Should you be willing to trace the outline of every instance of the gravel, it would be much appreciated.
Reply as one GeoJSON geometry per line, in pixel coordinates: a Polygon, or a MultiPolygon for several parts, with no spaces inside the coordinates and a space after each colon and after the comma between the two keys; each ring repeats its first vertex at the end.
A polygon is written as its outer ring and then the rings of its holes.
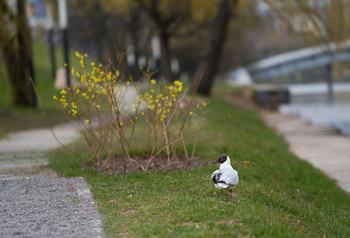
{"type": "Polygon", "coordinates": [[[103,229],[101,223],[101,217],[97,211],[88,186],[82,177],[70,178],[64,178],[53,175],[47,175],[41,174],[29,176],[22,176],[6,175],[2,174],[0,178],[0,237],[104,237],[103,229]]]}

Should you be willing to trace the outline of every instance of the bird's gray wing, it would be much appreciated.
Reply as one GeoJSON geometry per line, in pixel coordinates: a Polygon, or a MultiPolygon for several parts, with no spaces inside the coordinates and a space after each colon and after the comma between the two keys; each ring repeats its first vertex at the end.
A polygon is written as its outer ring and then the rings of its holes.
{"type": "Polygon", "coordinates": [[[211,176],[211,178],[215,185],[216,184],[221,183],[229,185],[233,185],[229,182],[231,182],[231,179],[227,176],[225,175],[225,171],[221,169],[214,171],[211,176]]]}
{"type": "Polygon", "coordinates": [[[237,171],[236,171],[232,169],[222,169],[221,168],[222,172],[220,179],[222,181],[226,184],[232,185],[235,186],[238,184],[238,175],[237,171]]]}

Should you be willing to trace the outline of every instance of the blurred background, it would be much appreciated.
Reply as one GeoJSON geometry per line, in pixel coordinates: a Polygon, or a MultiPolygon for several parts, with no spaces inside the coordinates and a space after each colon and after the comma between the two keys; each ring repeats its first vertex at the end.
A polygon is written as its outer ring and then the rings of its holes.
{"type": "Polygon", "coordinates": [[[37,99],[29,79],[33,79],[44,100],[53,96],[54,85],[58,88],[72,85],[69,73],[64,73],[64,64],[68,63],[67,72],[74,61],[74,52],[87,53],[95,62],[118,64],[122,76],[137,80],[143,75],[139,67],[146,67],[148,63],[158,78],[163,78],[169,81],[179,80],[193,82],[200,79],[197,92],[209,96],[214,83],[253,87],[256,93],[256,99],[260,104],[277,109],[284,113],[292,113],[305,116],[314,122],[337,128],[344,134],[350,134],[350,43],[349,39],[350,15],[350,1],[346,0],[145,0],[0,0],[0,106],[8,110],[14,107],[37,107],[37,99]]]}

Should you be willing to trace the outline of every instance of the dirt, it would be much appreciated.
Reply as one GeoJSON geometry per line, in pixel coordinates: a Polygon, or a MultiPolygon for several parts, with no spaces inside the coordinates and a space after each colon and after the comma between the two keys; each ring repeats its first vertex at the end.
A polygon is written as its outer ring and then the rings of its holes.
{"type": "Polygon", "coordinates": [[[85,166],[89,167],[93,167],[97,172],[102,173],[108,175],[122,174],[129,173],[137,173],[147,171],[163,171],[184,170],[190,168],[197,168],[205,166],[209,163],[205,162],[201,162],[201,164],[195,156],[192,160],[188,159],[182,156],[177,156],[171,160],[168,167],[168,159],[166,155],[162,155],[155,158],[150,161],[148,167],[147,167],[148,159],[149,158],[137,156],[133,157],[133,159],[126,161],[124,157],[116,157],[99,164],[90,162],[85,166]]]}

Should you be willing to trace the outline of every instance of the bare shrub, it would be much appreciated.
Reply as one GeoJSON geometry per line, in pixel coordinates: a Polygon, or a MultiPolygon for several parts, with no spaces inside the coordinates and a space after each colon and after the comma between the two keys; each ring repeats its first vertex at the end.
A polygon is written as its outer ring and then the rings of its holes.
{"type": "Polygon", "coordinates": [[[149,67],[145,69],[143,78],[137,82],[120,77],[119,71],[110,64],[108,65],[97,64],[93,62],[87,67],[85,61],[87,55],[82,55],[76,52],[76,56],[81,60],[78,69],[72,67],[72,73],[84,87],[80,88],[67,88],[62,90],[59,95],[53,97],[60,104],[64,112],[73,120],[77,122],[83,133],[85,141],[91,151],[90,162],[98,166],[116,166],[113,162],[116,158],[123,160],[123,166],[125,172],[127,163],[135,163],[144,171],[148,170],[151,163],[161,155],[166,157],[166,169],[170,166],[176,156],[177,151],[182,150],[188,164],[193,159],[195,147],[195,139],[192,151],[188,151],[186,142],[191,135],[199,131],[204,125],[203,115],[206,102],[194,98],[193,94],[189,96],[183,88],[182,82],[176,81],[172,84],[165,81],[158,81],[154,79],[149,67]],[[147,163],[141,163],[139,158],[147,158],[147,163]]]}

